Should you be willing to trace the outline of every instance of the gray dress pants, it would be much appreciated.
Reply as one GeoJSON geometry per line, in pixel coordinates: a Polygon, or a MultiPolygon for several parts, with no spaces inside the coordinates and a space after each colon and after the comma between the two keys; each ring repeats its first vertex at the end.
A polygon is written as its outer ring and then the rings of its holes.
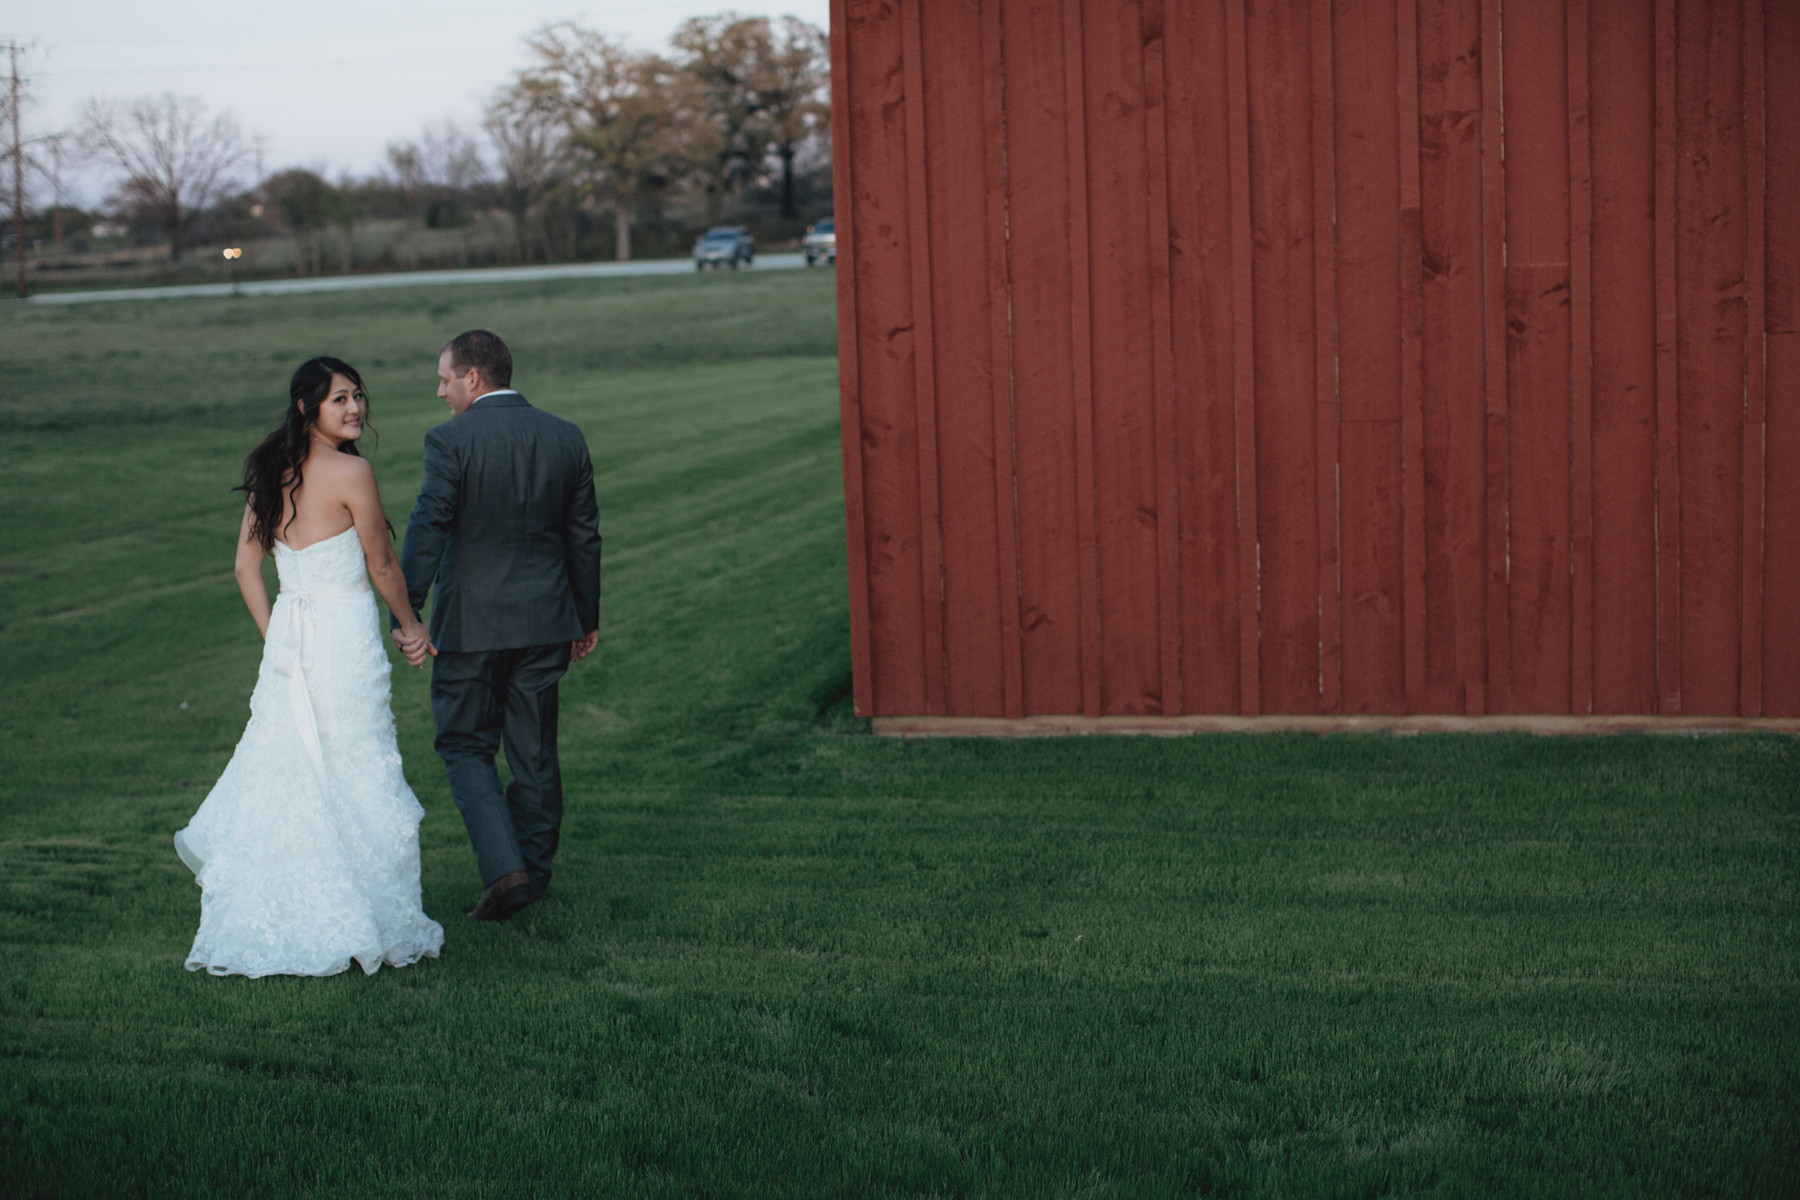
{"type": "Polygon", "coordinates": [[[563,801],[557,745],[558,685],[570,662],[570,647],[567,641],[547,645],[491,651],[439,652],[433,663],[432,706],[437,733],[435,747],[446,767],[452,798],[464,817],[484,887],[512,871],[527,871],[534,898],[547,887],[560,833],[563,801]],[[503,790],[495,762],[502,742],[513,780],[503,790]]]}

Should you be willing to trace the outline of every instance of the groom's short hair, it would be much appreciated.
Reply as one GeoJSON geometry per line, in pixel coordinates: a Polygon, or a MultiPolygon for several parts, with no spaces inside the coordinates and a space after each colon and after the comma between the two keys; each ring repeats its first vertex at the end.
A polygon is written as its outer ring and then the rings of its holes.
{"type": "Polygon", "coordinates": [[[489,331],[477,329],[465,332],[447,342],[442,349],[450,352],[452,369],[460,374],[472,369],[480,371],[483,382],[494,388],[506,388],[510,386],[512,367],[512,357],[508,348],[499,336],[489,331]]]}

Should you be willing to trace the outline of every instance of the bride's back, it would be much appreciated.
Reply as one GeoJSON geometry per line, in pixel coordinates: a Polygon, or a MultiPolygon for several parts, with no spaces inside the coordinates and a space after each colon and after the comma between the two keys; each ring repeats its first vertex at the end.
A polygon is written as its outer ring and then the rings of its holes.
{"type": "Polygon", "coordinates": [[[366,460],[323,446],[315,446],[303,464],[300,484],[286,488],[286,503],[277,539],[293,549],[299,550],[338,535],[353,527],[354,521],[348,502],[348,487],[358,476],[371,474],[371,469],[366,460]]]}

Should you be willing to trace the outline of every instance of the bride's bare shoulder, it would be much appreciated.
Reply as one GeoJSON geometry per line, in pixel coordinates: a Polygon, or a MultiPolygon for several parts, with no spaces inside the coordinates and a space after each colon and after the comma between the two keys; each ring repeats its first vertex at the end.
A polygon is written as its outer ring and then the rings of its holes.
{"type": "Polygon", "coordinates": [[[318,472],[322,479],[337,483],[355,484],[373,480],[373,469],[368,460],[355,455],[334,452],[314,455],[314,462],[309,463],[309,468],[318,472]]]}

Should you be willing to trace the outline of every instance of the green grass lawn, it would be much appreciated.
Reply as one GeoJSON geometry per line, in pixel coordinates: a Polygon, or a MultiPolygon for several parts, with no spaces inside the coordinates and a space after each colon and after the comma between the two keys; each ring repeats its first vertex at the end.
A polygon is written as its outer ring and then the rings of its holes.
{"type": "Polygon", "coordinates": [[[1268,737],[909,742],[877,739],[852,715],[830,275],[794,272],[0,311],[0,1075],[0,1194],[24,1196],[544,1196],[1793,1195],[1800,1190],[1800,746],[1785,738],[1268,737]],[[200,895],[169,844],[227,760],[242,728],[261,646],[230,577],[241,456],[275,416],[299,358],[330,351],[366,367],[382,442],[372,453],[391,518],[402,527],[419,479],[421,434],[444,416],[431,379],[437,345],[477,323],[509,336],[532,402],[582,424],[594,453],[606,546],[600,651],[565,681],[563,747],[569,805],[554,891],[504,927],[466,921],[480,884],[431,742],[426,676],[397,667],[395,705],[409,778],[424,805],[424,904],[448,931],[443,958],[371,978],[224,980],[182,970],[200,895]]]}

